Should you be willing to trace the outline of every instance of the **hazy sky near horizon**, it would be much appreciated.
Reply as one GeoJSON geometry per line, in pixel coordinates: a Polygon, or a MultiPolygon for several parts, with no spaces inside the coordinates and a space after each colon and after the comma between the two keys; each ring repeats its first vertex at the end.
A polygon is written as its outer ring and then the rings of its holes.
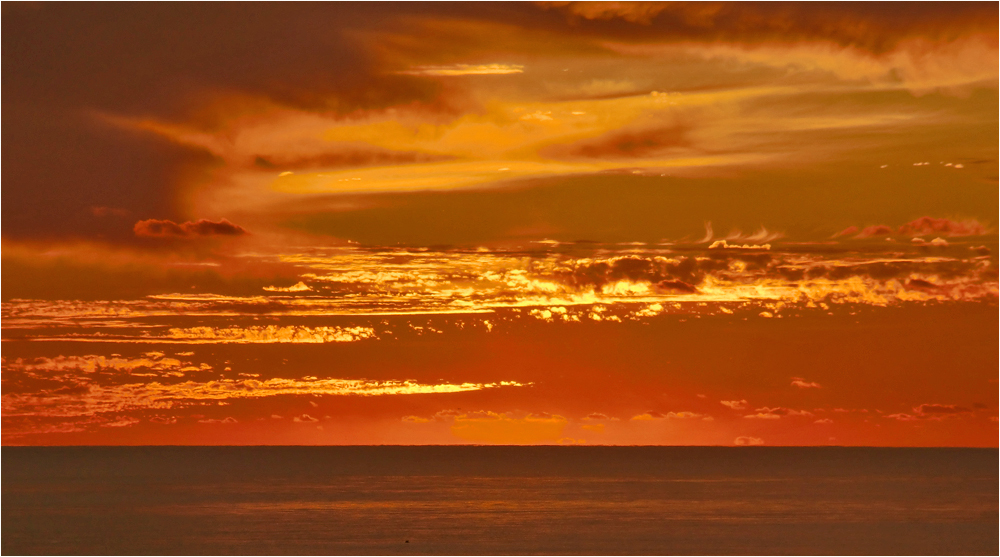
{"type": "Polygon", "coordinates": [[[454,443],[997,445],[998,8],[990,3],[696,3],[543,2],[527,3],[3,4],[3,444],[454,443]]]}

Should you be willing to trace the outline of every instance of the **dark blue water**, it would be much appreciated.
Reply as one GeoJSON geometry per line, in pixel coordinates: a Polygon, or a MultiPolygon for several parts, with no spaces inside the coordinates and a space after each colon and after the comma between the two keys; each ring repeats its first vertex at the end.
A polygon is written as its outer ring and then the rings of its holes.
{"type": "Polygon", "coordinates": [[[998,554],[998,450],[972,449],[572,447],[228,447],[2,448],[2,552],[6,554],[998,554]]]}

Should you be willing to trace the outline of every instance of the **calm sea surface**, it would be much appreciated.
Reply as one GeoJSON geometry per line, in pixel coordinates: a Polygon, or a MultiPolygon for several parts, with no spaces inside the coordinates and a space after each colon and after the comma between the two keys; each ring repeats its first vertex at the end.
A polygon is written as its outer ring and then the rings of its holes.
{"type": "Polygon", "coordinates": [[[994,449],[539,447],[256,447],[2,448],[2,553],[7,554],[920,554],[998,554],[998,451],[994,449]]]}

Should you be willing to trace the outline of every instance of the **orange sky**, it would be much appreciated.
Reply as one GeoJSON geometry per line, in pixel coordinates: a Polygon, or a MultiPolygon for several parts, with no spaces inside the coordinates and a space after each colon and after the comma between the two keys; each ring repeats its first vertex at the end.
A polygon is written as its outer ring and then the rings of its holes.
{"type": "Polygon", "coordinates": [[[992,3],[784,4],[551,2],[528,4],[4,5],[3,392],[3,444],[373,444],[526,443],[753,445],[997,446],[998,11],[992,3]]]}

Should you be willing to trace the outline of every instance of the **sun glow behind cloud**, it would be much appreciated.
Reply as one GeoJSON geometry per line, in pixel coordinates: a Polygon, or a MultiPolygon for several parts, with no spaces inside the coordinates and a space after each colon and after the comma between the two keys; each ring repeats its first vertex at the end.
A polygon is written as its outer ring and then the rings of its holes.
{"type": "MultiPolygon", "coordinates": [[[[315,26],[287,25],[273,51],[240,61],[205,57],[205,67],[241,67],[240,80],[214,82],[191,66],[187,43],[164,39],[163,64],[137,70],[108,53],[98,59],[136,83],[153,74],[165,80],[134,91],[80,60],[35,64],[13,84],[36,83],[36,73],[84,64],[78,87],[17,88],[21,104],[59,97],[104,134],[128,138],[124,145],[73,143],[93,161],[57,154],[11,156],[11,163],[35,165],[8,182],[20,228],[4,229],[4,442],[239,442],[353,443],[996,444],[995,395],[996,358],[980,341],[994,333],[998,292],[996,222],[997,47],[995,9],[928,4],[858,10],[854,5],[553,2],[441,11],[434,5],[357,7],[379,16],[358,18],[346,5],[318,8],[315,26]],[[113,189],[101,168],[121,173],[161,155],[170,164],[113,189]],[[62,193],[41,189],[31,208],[22,204],[38,180],[72,175],[62,193]],[[23,224],[24,218],[79,198],[74,215],[23,224]],[[85,95],[91,74],[103,81],[85,95]],[[80,168],[55,169],[64,157],[80,168]],[[149,199],[128,205],[135,190],[149,199]]],[[[6,138],[20,150],[37,143],[23,131],[6,138]]],[[[35,107],[24,115],[53,114],[53,107],[35,107]]]]}

